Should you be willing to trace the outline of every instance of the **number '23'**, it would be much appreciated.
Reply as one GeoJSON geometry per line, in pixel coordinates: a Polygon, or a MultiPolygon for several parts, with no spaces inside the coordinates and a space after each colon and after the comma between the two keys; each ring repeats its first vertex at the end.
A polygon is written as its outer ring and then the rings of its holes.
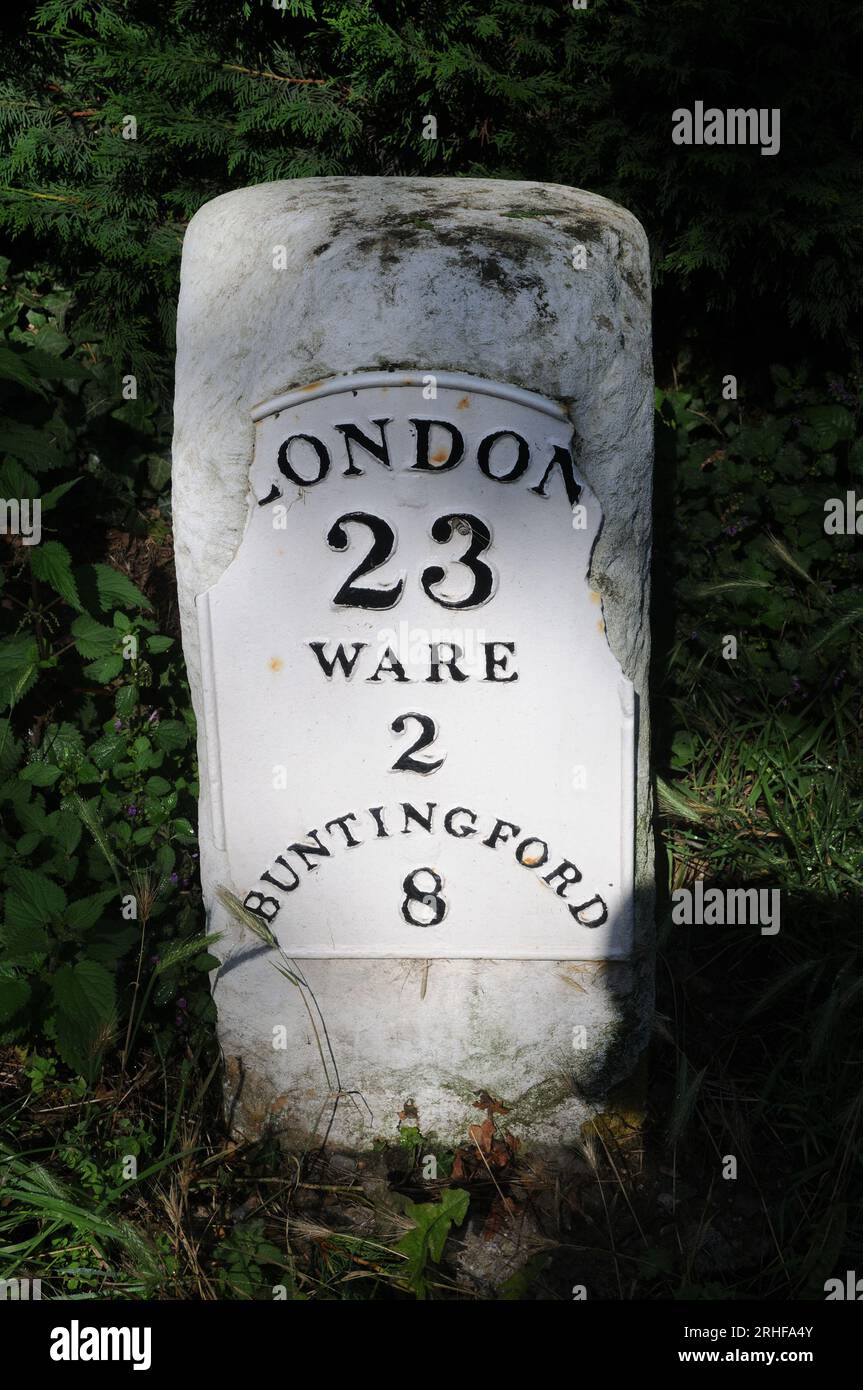
{"type": "MultiPolygon", "coordinates": [[[[334,595],[333,601],[336,606],[382,610],[392,608],[400,601],[404,588],[404,577],[389,587],[376,588],[359,586],[355,581],[385,564],[392,556],[396,547],[395,533],[388,522],[368,512],[346,512],[333,523],[326,538],[330,548],[346,552],[350,543],[345,527],[349,522],[366,527],[372,535],[372,544],[366,555],[334,595]]],[[[466,513],[450,513],[437,518],[431,528],[432,539],[441,544],[449,542],[457,531],[470,536],[468,547],[458,561],[473,575],[473,586],[465,598],[452,600],[435,591],[446,577],[446,569],[437,565],[430,565],[421,574],[421,585],[427,596],[444,608],[461,610],[479,606],[492,596],[495,588],[495,573],[480,557],[492,542],[489,527],[476,516],[466,513]]]]}

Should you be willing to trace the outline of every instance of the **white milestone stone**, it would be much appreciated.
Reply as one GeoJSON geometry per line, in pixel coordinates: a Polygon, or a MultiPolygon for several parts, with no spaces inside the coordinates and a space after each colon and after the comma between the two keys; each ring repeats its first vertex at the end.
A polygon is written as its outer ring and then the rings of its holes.
{"type": "Polygon", "coordinates": [[[400,1114],[439,1141],[462,1141],[482,1090],[510,1106],[507,1124],[529,1145],[565,1144],[634,1067],[647,1041],[652,1001],[653,864],[647,708],[652,432],[649,269],[645,235],[631,214],[595,195],[555,185],[466,179],[336,178],[273,183],[225,195],[202,207],[186,231],[179,307],[173,479],[175,549],[184,647],[198,727],[201,871],[209,930],[222,933],[214,987],[232,1125],[248,1136],[272,1124],[291,1142],[322,1140],[357,1149],[397,1135],[400,1114]]]}

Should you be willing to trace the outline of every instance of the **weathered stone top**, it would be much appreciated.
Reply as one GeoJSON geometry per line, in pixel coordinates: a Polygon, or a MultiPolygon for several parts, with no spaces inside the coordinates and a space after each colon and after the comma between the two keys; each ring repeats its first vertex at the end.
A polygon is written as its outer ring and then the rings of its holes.
{"type": "MultiPolygon", "coordinates": [[[[649,262],[645,233],[633,215],[599,195],[558,185],[478,179],[372,178],[307,178],[261,185],[221,195],[198,210],[185,235],[179,308],[174,483],[175,497],[197,503],[180,507],[175,539],[184,584],[199,593],[216,582],[237,550],[247,518],[246,477],[235,461],[251,462],[255,404],[333,375],[378,369],[459,370],[522,386],[561,401],[575,426],[581,466],[611,522],[599,542],[596,583],[613,585],[617,551],[631,540],[631,529],[649,525],[635,479],[649,471],[652,410],[649,262]],[[573,268],[573,248],[586,248],[585,269],[573,268]],[[208,512],[203,536],[196,521],[204,497],[208,512]],[[273,268],[278,248],[282,248],[283,269],[273,268]]],[[[633,654],[619,648],[612,615],[610,639],[626,670],[633,654]]]]}

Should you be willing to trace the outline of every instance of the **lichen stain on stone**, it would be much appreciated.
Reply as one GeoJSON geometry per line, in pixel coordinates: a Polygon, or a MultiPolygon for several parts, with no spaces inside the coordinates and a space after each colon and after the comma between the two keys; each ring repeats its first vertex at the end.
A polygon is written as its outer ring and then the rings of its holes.
{"type": "Polygon", "coordinates": [[[459,410],[463,410],[469,408],[470,401],[468,396],[463,396],[457,403],[456,408],[459,410]]]}
{"type": "Polygon", "coordinates": [[[282,659],[277,657],[272,657],[268,663],[268,668],[273,672],[277,672],[283,669],[284,664],[282,659]]]}
{"type": "Polygon", "coordinates": [[[503,218],[520,220],[533,219],[552,218],[558,216],[569,216],[572,210],[568,208],[557,208],[535,209],[525,208],[527,209],[513,209],[500,214],[503,218]]]}
{"type": "Polygon", "coordinates": [[[571,220],[561,226],[561,229],[578,241],[583,242],[601,242],[603,234],[610,224],[602,219],[583,218],[576,220],[571,220]]]}
{"type": "Polygon", "coordinates": [[[620,258],[618,258],[618,269],[620,275],[634,295],[642,302],[646,301],[647,297],[646,289],[641,277],[634,273],[626,266],[620,262],[620,258]]]}
{"type": "Polygon", "coordinates": [[[408,225],[425,230],[431,231],[435,230],[434,224],[420,214],[414,213],[412,214],[404,214],[399,217],[399,223],[402,225],[408,225]]]}

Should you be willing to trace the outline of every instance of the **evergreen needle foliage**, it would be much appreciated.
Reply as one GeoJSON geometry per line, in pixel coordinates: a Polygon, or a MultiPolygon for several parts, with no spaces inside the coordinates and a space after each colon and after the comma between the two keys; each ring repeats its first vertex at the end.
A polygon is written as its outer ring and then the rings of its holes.
{"type": "Polygon", "coordinates": [[[466,175],[537,179],[591,188],[630,207],[648,228],[666,323],[698,308],[699,325],[721,331],[739,306],[774,333],[790,326],[836,341],[851,337],[863,298],[862,178],[854,144],[861,123],[854,55],[863,13],[834,3],[685,0],[592,0],[586,10],[514,0],[349,0],[290,0],[201,9],[183,0],[154,5],[141,0],[50,0],[20,13],[7,36],[0,110],[0,223],[6,235],[77,284],[76,318],[126,371],[160,373],[169,357],[184,225],[203,202],[231,188],[277,179],[355,174],[466,175]],[[682,148],[671,143],[671,112],[696,100],[720,107],[781,108],[781,151],[772,158],[749,146],[682,148]],[[423,139],[423,118],[437,118],[437,139],[423,139]],[[137,122],[137,139],[123,138],[128,116],[137,122]]]}

